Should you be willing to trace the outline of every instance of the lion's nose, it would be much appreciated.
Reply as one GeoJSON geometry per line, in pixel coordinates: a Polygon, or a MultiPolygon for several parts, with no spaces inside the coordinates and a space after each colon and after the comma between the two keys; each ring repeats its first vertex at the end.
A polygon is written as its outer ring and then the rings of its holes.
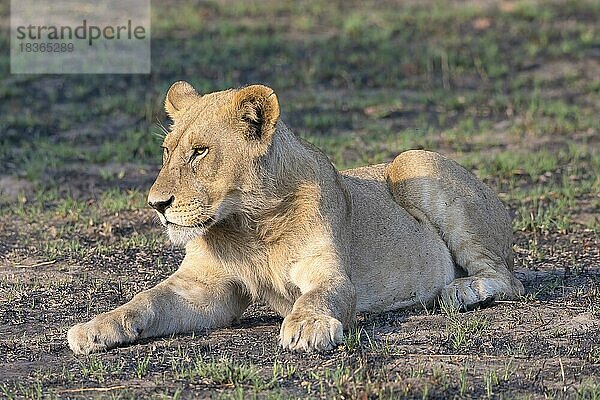
{"type": "Polygon", "coordinates": [[[167,208],[172,204],[174,200],[174,196],[171,196],[171,197],[165,200],[150,200],[148,201],[148,205],[155,209],[162,214],[164,214],[167,208]]]}

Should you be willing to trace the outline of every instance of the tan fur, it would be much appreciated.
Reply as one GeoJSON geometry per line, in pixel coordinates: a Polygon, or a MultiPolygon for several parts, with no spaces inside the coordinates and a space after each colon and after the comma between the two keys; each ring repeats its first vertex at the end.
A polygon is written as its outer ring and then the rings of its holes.
{"type": "Polygon", "coordinates": [[[456,163],[436,153],[415,150],[402,153],[393,162],[338,172],[322,152],[294,136],[279,119],[279,105],[272,89],[258,85],[199,96],[189,83],[179,82],[170,87],[164,106],[174,123],[164,142],[164,164],[148,196],[173,242],[186,246],[186,255],[179,269],[164,282],[139,294],[123,306],[69,329],[68,342],[74,353],[88,353],[132,342],[139,338],[172,334],[225,326],[238,319],[251,302],[264,301],[284,317],[280,335],[281,346],[295,350],[327,350],[342,342],[344,328],[352,324],[357,312],[379,312],[431,304],[439,297],[463,309],[484,305],[498,298],[513,298],[524,292],[521,283],[512,276],[511,225],[507,212],[491,190],[456,163]]]}

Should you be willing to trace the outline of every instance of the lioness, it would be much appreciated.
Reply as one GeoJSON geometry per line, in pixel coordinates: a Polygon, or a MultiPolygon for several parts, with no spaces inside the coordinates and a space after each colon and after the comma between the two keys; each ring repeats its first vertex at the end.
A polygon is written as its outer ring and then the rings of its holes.
{"type": "Polygon", "coordinates": [[[509,216],[494,192],[459,165],[435,152],[406,151],[389,163],[338,172],[321,151],[296,137],[281,121],[278,101],[273,89],[259,85],[201,95],[187,82],[177,82],[170,87],[165,100],[166,111],[174,122],[163,144],[163,165],[149,193],[148,204],[155,209],[172,242],[186,246],[186,255],[179,269],[165,281],[141,293],[122,306],[69,329],[68,342],[74,353],[83,354],[107,349],[143,338],[226,326],[237,320],[252,301],[263,301],[283,316],[279,341],[284,348],[310,351],[331,349],[343,340],[343,330],[352,324],[357,312],[375,313],[409,307],[427,305],[440,298],[465,310],[484,305],[498,298],[514,298],[523,293],[523,285],[512,275],[511,224],[509,216]]]}

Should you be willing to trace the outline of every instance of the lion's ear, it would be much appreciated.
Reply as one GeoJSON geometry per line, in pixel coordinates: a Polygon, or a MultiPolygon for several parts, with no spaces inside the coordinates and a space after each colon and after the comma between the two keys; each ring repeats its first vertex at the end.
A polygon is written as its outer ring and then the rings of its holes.
{"type": "Polygon", "coordinates": [[[262,142],[269,141],[275,129],[275,127],[280,115],[280,110],[276,94],[271,88],[261,85],[252,85],[243,88],[236,92],[233,98],[233,107],[239,117],[246,126],[246,136],[250,139],[259,140],[262,142]]]}
{"type": "Polygon", "coordinates": [[[193,87],[192,85],[184,81],[179,81],[172,84],[167,93],[165,100],[165,110],[171,119],[176,118],[179,112],[186,109],[194,100],[198,99],[199,95],[193,87]]]}

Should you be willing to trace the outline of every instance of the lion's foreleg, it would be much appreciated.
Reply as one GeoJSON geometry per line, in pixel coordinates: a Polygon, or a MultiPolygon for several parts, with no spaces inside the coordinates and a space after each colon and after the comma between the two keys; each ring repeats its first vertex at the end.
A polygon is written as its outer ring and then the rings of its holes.
{"type": "Polygon", "coordinates": [[[304,288],[303,293],[295,302],[291,312],[285,318],[281,327],[280,342],[283,347],[293,350],[317,351],[328,350],[333,348],[343,341],[343,328],[354,322],[355,314],[356,297],[354,287],[350,280],[345,274],[340,272],[342,268],[330,268],[330,272],[324,275],[321,269],[310,271],[311,265],[303,265],[302,279],[309,284],[305,285],[300,283],[299,287],[304,288]],[[320,275],[329,277],[321,281],[317,280],[320,275]]]}
{"type": "Polygon", "coordinates": [[[99,315],[88,322],[75,325],[69,330],[67,335],[70,348],[77,354],[86,354],[111,348],[134,341],[140,338],[163,336],[175,333],[189,332],[205,328],[212,328],[227,325],[240,316],[248,304],[248,300],[235,285],[223,280],[214,280],[191,275],[180,270],[155,287],[138,294],[129,302],[111,311],[99,315]]]}

